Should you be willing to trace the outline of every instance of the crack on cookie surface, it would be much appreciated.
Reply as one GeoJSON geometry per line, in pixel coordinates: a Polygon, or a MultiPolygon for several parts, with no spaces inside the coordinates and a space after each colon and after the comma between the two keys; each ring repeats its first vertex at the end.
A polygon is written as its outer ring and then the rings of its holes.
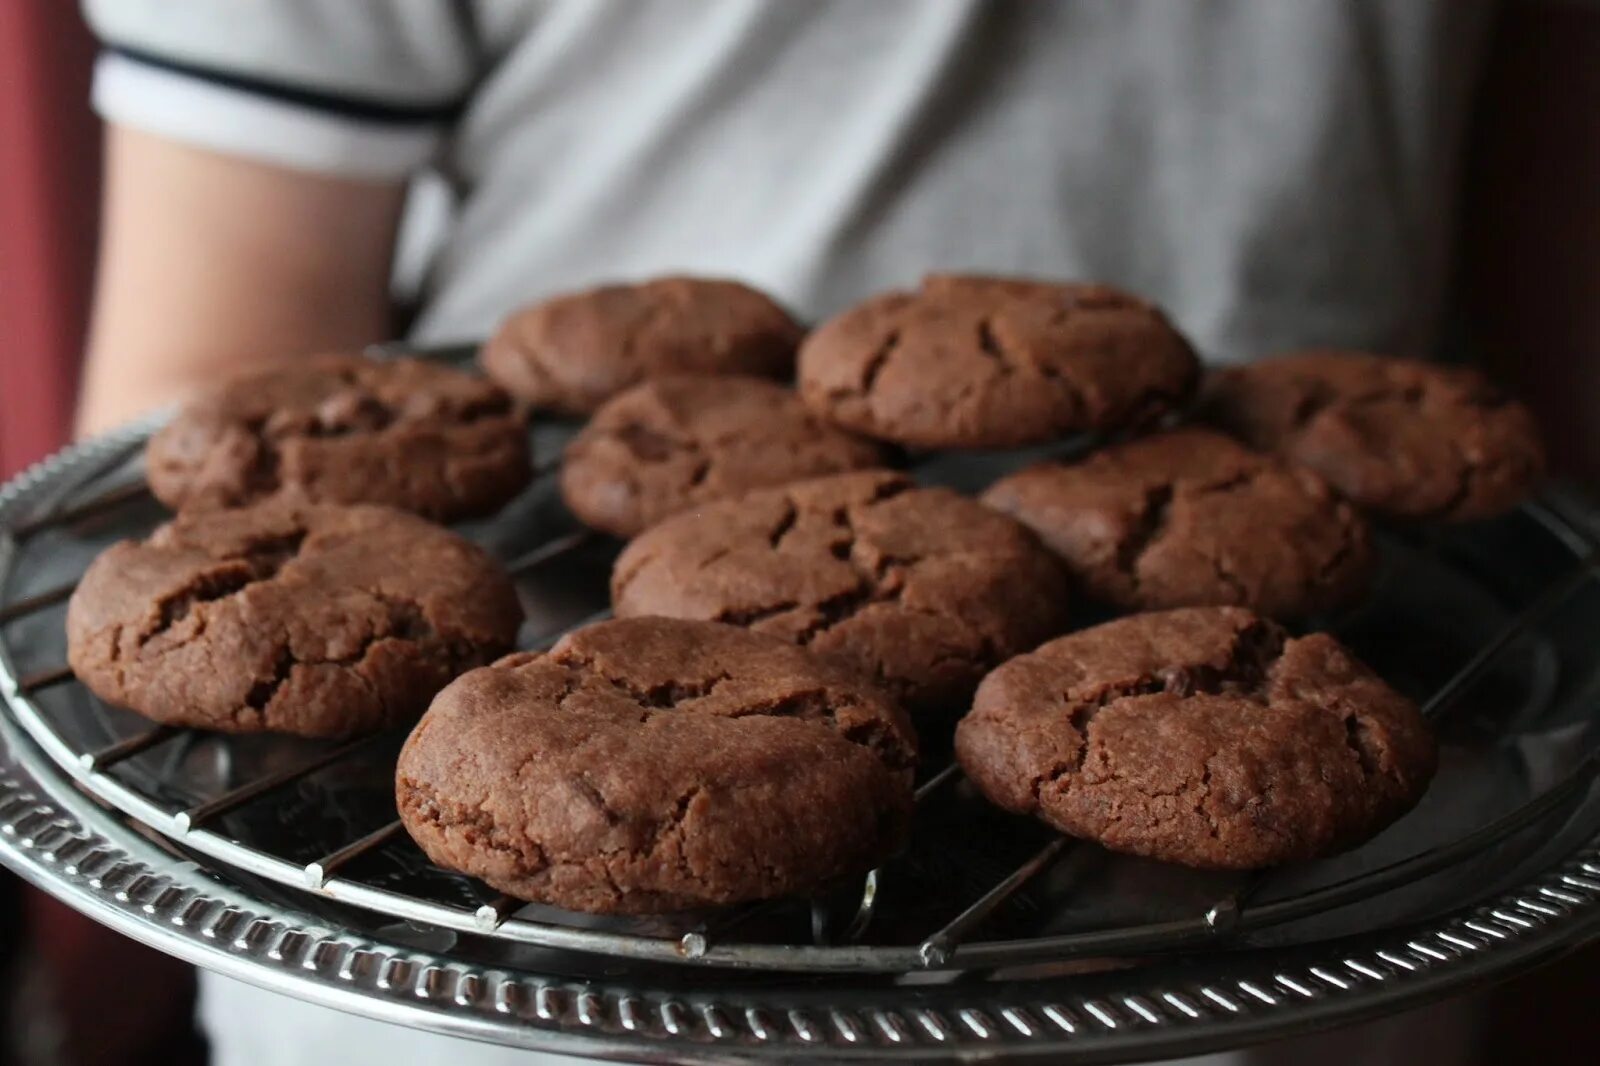
{"type": "MultiPolygon", "coordinates": [[[[154,623],[140,631],[137,643],[141,647],[166,634],[203,605],[216,603],[238,595],[251,586],[273,581],[299,554],[308,531],[302,527],[284,533],[255,538],[228,550],[211,553],[217,565],[199,570],[186,582],[156,598],[154,623]]],[[[204,545],[193,545],[201,550],[206,550],[204,545]]]]}
{"type": "Polygon", "coordinates": [[[988,678],[973,711],[957,730],[957,756],[979,788],[1006,808],[1036,815],[1068,834],[1091,837],[1116,848],[1204,867],[1245,868],[1312,856],[1366,837],[1414,803],[1432,772],[1434,747],[1416,707],[1388,689],[1324,635],[1290,640],[1279,626],[1237,609],[1207,607],[1140,616],[1082,631],[1008,663],[988,678]],[[1067,676],[1055,695],[1038,691],[1054,670],[1067,676]]]}
{"type": "Polygon", "coordinates": [[[610,431],[610,435],[620,442],[632,456],[643,462],[659,462],[667,459],[680,449],[694,450],[694,442],[675,440],[651,427],[633,421],[610,431]]]}
{"type": "Polygon", "coordinates": [[[519,614],[511,585],[478,548],[413,516],[378,508],[274,503],[243,510],[182,515],[141,542],[121,542],[92,565],[68,611],[69,658],[89,686],[100,696],[162,722],[235,731],[280,730],[311,736],[341,736],[369,730],[420,712],[429,695],[456,671],[487,661],[509,648],[519,614]],[[468,603],[429,599],[434,582],[442,595],[456,588],[468,603]],[[408,571],[399,576],[376,573],[388,560],[408,571]],[[278,699],[293,687],[294,700],[278,699]]]}
{"type": "Polygon", "coordinates": [[[1175,490],[1169,482],[1150,487],[1146,490],[1140,514],[1129,534],[1116,545],[1115,556],[1117,567],[1137,584],[1139,561],[1164,532],[1175,490]]]}
{"type": "Polygon", "coordinates": [[[851,308],[813,333],[801,348],[801,393],[843,425],[915,446],[1012,446],[1040,442],[1079,430],[1120,426],[1137,408],[1190,393],[1198,376],[1192,351],[1155,308],[1097,287],[977,277],[929,276],[917,291],[882,294],[851,308]]]}
{"type": "Polygon", "coordinates": [[[874,390],[883,370],[900,343],[902,334],[899,329],[891,329],[867,359],[862,370],[859,391],[863,396],[870,396],[874,390]]]}
{"type": "Polygon", "coordinates": [[[1357,512],[1334,495],[1315,474],[1249,451],[1213,430],[1182,428],[1107,447],[1076,462],[1046,461],[1000,479],[983,494],[983,501],[1029,526],[1064,559],[1082,584],[1096,597],[1121,608],[1156,609],[1203,605],[1244,605],[1273,615],[1292,616],[1344,605],[1365,590],[1373,559],[1365,522],[1357,512]]]}
{"type": "Polygon", "coordinates": [[[793,529],[800,514],[792,499],[786,499],[786,505],[782,513],[767,537],[769,547],[775,551],[780,550],[784,539],[793,529]]]}
{"type": "Polygon", "coordinates": [[[147,450],[150,484],[157,497],[174,508],[238,506],[288,494],[322,502],[377,502],[447,519],[480,514],[516,494],[528,476],[527,444],[517,406],[500,388],[455,370],[413,359],[382,361],[355,355],[324,355],[246,375],[195,400],[153,437],[147,450]],[[382,455],[393,450],[405,454],[406,464],[384,462],[382,455]]]}
{"type": "Polygon", "coordinates": [[[479,356],[487,373],[529,403],[574,415],[591,414],[610,399],[644,380],[673,373],[745,374],[782,379],[790,370],[801,327],[767,295],[737,281],[670,275],[632,284],[608,284],[558,295],[521,309],[506,319],[479,356]]]}
{"type": "Polygon", "coordinates": [[[256,681],[247,693],[244,703],[246,707],[254,711],[264,713],[284,683],[288,680],[296,661],[288,645],[284,644],[276,655],[271,675],[256,681]]]}
{"type": "MultiPolygon", "coordinates": [[[[584,688],[584,678],[595,678],[639,705],[641,723],[660,713],[686,713],[695,710],[690,705],[713,697],[720,686],[732,680],[732,674],[727,669],[693,680],[674,679],[649,685],[640,684],[624,670],[606,669],[598,657],[569,648],[550,653],[552,659],[565,667],[570,678],[566,692],[557,701],[559,706],[584,688]]],[[[826,688],[812,688],[787,693],[768,701],[753,699],[742,705],[709,712],[731,719],[750,717],[793,717],[822,724],[832,732],[850,738],[838,721],[839,705],[852,705],[850,697],[826,688]]]]}
{"type": "Polygon", "coordinates": [[[788,614],[801,606],[798,600],[783,600],[766,606],[751,608],[727,608],[719,610],[712,615],[712,620],[723,623],[748,628],[756,627],[759,623],[788,614]]]}
{"type": "Polygon", "coordinates": [[[664,523],[638,537],[617,560],[612,588],[614,606],[620,617],[654,614],[715,620],[773,634],[849,662],[920,707],[964,699],[982,669],[1056,630],[1065,597],[1065,577],[1053,559],[1020,527],[966,499],[919,488],[904,476],[862,474],[817,480],[749,496],[664,523]],[[899,633],[910,646],[896,646],[899,633]]]}
{"type": "Polygon", "coordinates": [[[700,504],[793,481],[882,465],[889,456],[882,446],[815,418],[794,393],[775,382],[750,377],[680,374],[648,379],[606,402],[566,447],[559,485],[564,502],[586,524],[619,537],[631,537],[667,518],[700,504]]]}
{"type": "Polygon", "coordinates": [[[650,913],[805,890],[830,878],[863,869],[897,845],[909,817],[915,745],[905,718],[887,700],[842,670],[818,663],[785,643],[712,623],[627,618],[580,630],[546,653],[523,653],[462,679],[438,699],[400,754],[396,789],[401,818],[430,858],[520,897],[586,911],[650,913]]]}
{"type": "Polygon", "coordinates": [[[1543,469],[1543,449],[1529,413],[1475,370],[1335,350],[1311,350],[1217,373],[1202,404],[1202,415],[1253,445],[1314,469],[1357,505],[1406,518],[1456,520],[1487,517],[1511,507],[1528,491],[1543,469]],[[1487,476],[1486,472],[1507,463],[1506,477],[1487,476]]]}
{"type": "Polygon", "coordinates": [[[976,328],[977,346],[978,351],[993,360],[1000,372],[1006,374],[1013,372],[1016,368],[993,329],[993,316],[985,315],[979,318],[976,328]]]}

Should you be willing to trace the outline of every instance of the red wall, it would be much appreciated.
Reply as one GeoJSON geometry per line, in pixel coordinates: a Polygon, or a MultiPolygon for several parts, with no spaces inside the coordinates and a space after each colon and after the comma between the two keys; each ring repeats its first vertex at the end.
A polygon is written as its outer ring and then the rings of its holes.
{"type": "Polygon", "coordinates": [[[94,47],[75,3],[58,0],[3,0],[0,4],[0,477],[5,477],[58,447],[68,434],[92,276],[99,179],[99,128],[87,102],[94,47]]]}
{"type": "MultiPolygon", "coordinates": [[[[87,102],[95,45],[72,0],[0,0],[0,479],[57,449],[68,437],[89,304],[97,226],[100,130],[87,102]]],[[[31,1001],[44,1020],[35,1022],[62,1036],[61,1061],[66,1064],[112,1063],[199,1066],[204,1054],[190,1023],[192,972],[186,966],[127,940],[38,892],[25,893],[21,917],[31,936],[18,935],[14,884],[1,884],[0,958],[22,951],[29,980],[42,990],[31,1001]]]]}

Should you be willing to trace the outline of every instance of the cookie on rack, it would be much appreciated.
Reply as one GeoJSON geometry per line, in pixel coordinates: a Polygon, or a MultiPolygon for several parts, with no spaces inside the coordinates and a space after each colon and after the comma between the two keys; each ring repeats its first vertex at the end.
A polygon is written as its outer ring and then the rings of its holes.
{"type": "Polygon", "coordinates": [[[769,296],[737,281],[674,275],[634,284],[613,284],[556,296],[521,309],[508,317],[481,351],[480,360],[487,373],[514,394],[539,408],[574,415],[589,414],[615,394],[645,379],[669,373],[745,374],[778,379],[790,378],[802,330],[786,310],[769,296]]]}
{"type": "Polygon", "coordinates": [[[747,376],[673,375],[644,381],[605,402],[568,446],[559,482],[565,503],[586,525],[625,539],[678,512],[752,489],[851,470],[883,466],[889,456],[883,446],[833,426],[810,412],[792,391],[772,381],[747,376]]]}
{"type": "Polygon", "coordinates": [[[1075,461],[1038,463],[1001,479],[984,492],[983,501],[1029,526],[1065,560],[1081,586],[1100,601],[1125,610],[1221,605],[1245,606],[1274,617],[1295,617],[1348,605],[1363,596],[1370,582],[1376,558],[1365,519],[1312,472],[1252,451],[1218,432],[1200,427],[1184,427],[1108,446],[1075,461]]]}
{"type": "Polygon", "coordinates": [[[378,503],[443,520],[488,514],[518,493],[530,478],[529,445],[523,417],[507,393],[489,381],[435,362],[411,358],[379,360],[353,354],[327,354],[296,359],[237,376],[189,403],[151,439],[146,454],[148,480],[156,497],[173,508],[238,506],[281,496],[321,503],[378,503]]]}
{"type": "Polygon", "coordinates": [[[967,775],[992,802],[1011,811],[1034,815],[1066,834],[1099,842],[1107,848],[1200,868],[1249,869],[1320,857],[1366,840],[1417,803],[1434,773],[1436,751],[1429,727],[1412,702],[1396,693],[1326,633],[1292,639],[1273,623],[1239,608],[1190,608],[1128,617],[1065,636],[1008,662],[985,678],[956,734],[956,754],[967,775]]]}
{"type": "Polygon", "coordinates": [[[799,387],[812,409],[845,427],[881,439],[919,448],[1020,446],[1147,421],[1184,404],[1198,377],[1198,362],[1190,346],[1156,307],[1110,286],[975,276],[931,275],[914,291],[881,293],[826,322],[806,339],[799,354],[799,387]]]}
{"type": "Polygon", "coordinates": [[[1381,514],[1407,519],[1469,520],[1487,518],[1511,509],[1529,493],[1544,471],[1544,451],[1531,412],[1499,390],[1476,370],[1348,351],[1308,350],[1214,372],[1205,384],[1202,416],[1253,446],[1312,469],[1359,506],[1381,514]]]}
{"type": "Polygon", "coordinates": [[[881,683],[914,714],[960,711],[978,680],[990,667],[1060,631],[1066,625],[1067,577],[1061,565],[1022,524],[945,488],[920,488],[903,473],[864,470],[748,493],[675,516],[639,535],[618,558],[612,573],[612,601],[618,616],[658,615],[729,622],[783,637],[851,666],[881,683]]]}
{"type": "Polygon", "coordinates": [[[185,512],[144,539],[118,542],[95,559],[72,596],[67,615],[68,659],[76,675],[97,695],[158,722],[236,733],[268,731],[311,737],[346,737],[412,721],[424,710],[430,697],[460,672],[492,660],[511,648],[522,616],[514,588],[497,563],[473,543],[414,515],[378,506],[313,505],[276,500],[246,508],[185,512]]]}
{"type": "Polygon", "coordinates": [[[460,678],[439,694],[400,752],[396,778],[397,809],[409,833],[436,864],[472,875],[517,898],[595,913],[651,913],[736,903],[816,890],[841,877],[863,873],[900,847],[909,825],[916,740],[906,717],[885,694],[851,674],[779,639],[709,622],[643,618],[602,622],[567,635],[547,653],[518,653],[460,678]]]}

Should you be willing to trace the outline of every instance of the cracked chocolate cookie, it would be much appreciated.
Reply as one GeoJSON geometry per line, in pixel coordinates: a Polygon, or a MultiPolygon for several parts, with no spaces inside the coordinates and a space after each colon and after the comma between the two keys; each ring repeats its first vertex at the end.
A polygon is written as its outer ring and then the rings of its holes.
{"type": "Polygon", "coordinates": [[[146,455],[148,483],[159,500],[173,508],[232,507],[284,495],[321,503],[378,503],[445,520],[490,513],[519,492],[530,477],[527,433],[509,395],[492,383],[439,364],[416,359],[375,360],[358,355],[332,354],[309,357],[237,377],[189,404],[149,442],[146,455]]]}
{"type": "Polygon", "coordinates": [[[1064,628],[1068,580],[1059,562],[1019,523],[945,488],[921,488],[901,473],[873,471],[837,475],[746,494],[670,518],[636,538],[617,560],[612,575],[612,603],[619,616],[658,615],[729,622],[780,636],[852,666],[880,683],[916,714],[958,710],[986,670],[1064,628]]]}
{"type": "Polygon", "coordinates": [[[983,501],[1029,526],[1065,560],[1082,587],[1098,600],[1125,610],[1223,605],[1245,606],[1275,617],[1291,617],[1347,605],[1365,593],[1376,561],[1365,519],[1312,472],[1254,452],[1219,433],[1199,427],[1186,427],[1107,447],[1075,462],[1042,462],[999,480],[984,493],[983,501]]]}
{"type": "Polygon", "coordinates": [[[967,775],[992,802],[1014,812],[1034,815],[1066,834],[1099,842],[1107,848],[1201,868],[1248,869],[1315,858],[1364,841],[1416,804],[1432,776],[1436,755],[1431,733],[1414,704],[1387,686],[1326,633],[1291,639],[1276,625],[1240,608],[1193,608],[1133,616],[1068,635],[1003,665],[985,678],[956,735],[956,754],[967,775]]]}
{"type": "Polygon", "coordinates": [[[675,375],[648,380],[614,397],[601,407],[567,448],[561,474],[561,492],[569,508],[588,526],[625,539],[677,512],[745,491],[817,476],[884,465],[887,455],[884,447],[828,424],[809,412],[792,391],[776,383],[746,376],[675,375]]]}
{"type": "Polygon", "coordinates": [[[470,874],[517,898],[597,913],[649,913],[734,903],[808,891],[872,867],[901,844],[909,824],[915,739],[904,714],[881,692],[844,670],[773,637],[707,622],[644,618],[604,622],[567,635],[548,653],[519,653],[457,679],[437,697],[400,752],[396,778],[397,807],[408,831],[434,863],[470,874]]]}
{"type": "Polygon", "coordinates": [[[914,292],[890,292],[876,296],[825,323],[806,339],[799,354],[799,390],[810,407],[846,428],[913,447],[1012,447],[1148,420],[1185,402],[1199,373],[1195,354],[1157,308],[1108,286],[933,274],[914,292]]]}
{"type": "Polygon", "coordinates": [[[783,379],[790,377],[802,329],[781,306],[764,294],[739,282],[691,277],[666,277],[636,284],[614,284],[559,296],[524,308],[509,316],[481,352],[480,360],[487,373],[514,394],[541,408],[572,414],[586,414],[623,389],[651,377],[672,373],[736,373],[783,379]]]}
{"type": "Polygon", "coordinates": [[[316,505],[273,501],[243,509],[184,512],[142,541],[123,541],[108,548],[92,563],[71,599],[67,617],[68,659],[77,676],[98,696],[160,722],[231,732],[273,731],[320,738],[356,734],[414,720],[437,690],[463,670],[488,662],[511,648],[522,615],[513,588],[496,562],[469,541],[413,515],[377,506],[316,505]]]}
{"type": "Polygon", "coordinates": [[[1515,506],[1532,488],[1544,470],[1544,452],[1530,411],[1507,397],[1477,371],[1353,352],[1312,350],[1214,372],[1206,382],[1202,416],[1254,446],[1312,469],[1358,505],[1378,513],[1410,519],[1470,520],[1491,517],[1515,506]]]}

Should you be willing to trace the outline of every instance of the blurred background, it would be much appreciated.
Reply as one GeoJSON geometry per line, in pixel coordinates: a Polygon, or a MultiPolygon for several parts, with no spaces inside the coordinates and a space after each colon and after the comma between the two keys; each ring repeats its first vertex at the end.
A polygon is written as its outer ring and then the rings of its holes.
{"type": "MultiPolygon", "coordinates": [[[[1546,419],[1557,466],[1569,477],[1600,483],[1600,292],[1550,286],[1540,265],[1577,256],[1593,267],[1600,255],[1600,206],[1577,213],[1579,229],[1542,227],[1535,212],[1514,228],[1499,223],[1507,200],[1530,205],[1573,196],[1573,175],[1600,175],[1600,70],[1578,57],[1595,54],[1592,8],[1510,3],[1502,8],[1473,126],[1460,215],[1456,332],[1546,419]],[[1525,371],[1535,358],[1545,365],[1536,381],[1525,371]]],[[[87,103],[95,46],[75,4],[58,0],[0,0],[0,475],[8,477],[67,441],[85,330],[97,231],[100,125],[87,103]]],[[[148,953],[0,873],[0,1063],[201,1063],[206,1054],[191,1021],[193,978],[186,966],[148,953]],[[123,978],[137,966],[146,976],[133,988],[123,978]]],[[[1600,955],[1591,950],[1494,992],[1491,1061],[1593,1062],[1600,1030],[1593,1009],[1600,955]]],[[[1557,271],[1563,278],[1597,277],[1592,269],[1557,271]]]]}

